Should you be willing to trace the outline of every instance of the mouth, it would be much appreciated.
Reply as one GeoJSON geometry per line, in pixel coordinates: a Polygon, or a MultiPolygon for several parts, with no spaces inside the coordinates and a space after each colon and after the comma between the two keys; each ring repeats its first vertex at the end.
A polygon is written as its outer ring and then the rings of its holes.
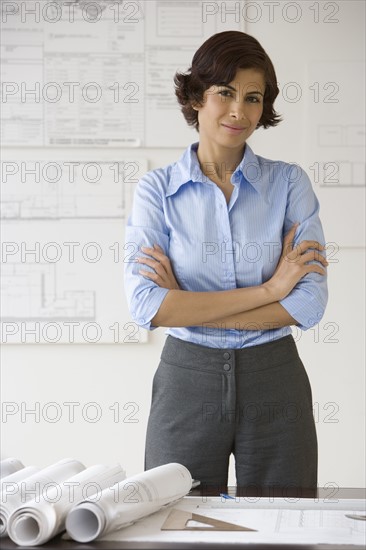
{"type": "Polygon", "coordinates": [[[223,124],[222,125],[229,133],[234,134],[239,134],[245,130],[245,128],[244,127],[232,126],[227,125],[223,124]]]}

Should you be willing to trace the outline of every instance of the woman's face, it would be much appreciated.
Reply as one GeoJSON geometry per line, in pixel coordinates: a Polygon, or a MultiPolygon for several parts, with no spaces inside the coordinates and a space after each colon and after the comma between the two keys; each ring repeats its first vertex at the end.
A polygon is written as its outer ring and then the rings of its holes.
{"type": "Polygon", "coordinates": [[[263,99],[265,91],[265,84],[263,72],[256,69],[239,69],[236,74],[234,80],[227,85],[214,85],[204,92],[203,105],[195,105],[198,112],[199,131],[200,137],[223,146],[235,148],[243,146],[245,142],[254,131],[262,115],[263,109],[263,99]]]}

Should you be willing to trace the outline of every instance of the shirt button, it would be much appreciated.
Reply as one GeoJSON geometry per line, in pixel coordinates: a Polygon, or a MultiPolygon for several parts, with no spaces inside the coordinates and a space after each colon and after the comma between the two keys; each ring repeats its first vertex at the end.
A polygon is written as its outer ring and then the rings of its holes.
{"type": "Polygon", "coordinates": [[[140,323],[143,324],[145,323],[145,319],[144,318],[140,318],[140,323]]]}
{"type": "Polygon", "coordinates": [[[229,371],[231,369],[231,365],[227,363],[223,365],[223,367],[225,371],[229,371]]]}
{"type": "Polygon", "coordinates": [[[230,359],[231,356],[230,353],[226,352],[223,354],[223,357],[225,360],[230,359]]]}

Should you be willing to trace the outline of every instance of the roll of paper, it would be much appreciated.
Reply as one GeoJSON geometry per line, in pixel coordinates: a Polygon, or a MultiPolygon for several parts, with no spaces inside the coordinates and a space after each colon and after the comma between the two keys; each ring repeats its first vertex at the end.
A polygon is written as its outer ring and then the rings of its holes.
{"type": "Polygon", "coordinates": [[[1,493],[0,510],[0,537],[7,535],[7,522],[12,512],[34,498],[40,498],[44,490],[48,489],[49,485],[58,484],[75,475],[85,469],[85,466],[80,462],[76,460],[68,458],[42,469],[19,483],[15,486],[9,488],[5,487],[1,493]]]}
{"type": "Polygon", "coordinates": [[[65,529],[65,521],[67,514],[75,504],[87,498],[98,500],[103,490],[125,479],[125,471],[118,465],[111,468],[104,465],[94,465],[63,482],[60,486],[55,488],[42,497],[40,501],[36,499],[30,501],[25,505],[20,507],[12,513],[8,521],[8,536],[18,545],[34,546],[43,544],[65,529]]]}
{"type": "Polygon", "coordinates": [[[72,508],[66,519],[66,529],[70,537],[79,542],[89,542],[104,534],[124,527],[159,510],[164,506],[181,499],[192,489],[192,476],[186,467],[177,463],[170,463],[146,471],[138,475],[128,478],[111,488],[103,489],[99,501],[93,502],[85,500],[72,508]]]}
{"type": "Polygon", "coordinates": [[[39,468],[32,466],[27,466],[16,472],[0,479],[0,492],[3,490],[8,491],[10,487],[14,488],[20,482],[39,471],[39,468]]]}
{"type": "Polygon", "coordinates": [[[0,463],[0,478],[6,477],[7,476],[24,468],[24,466],[21,461],[15,458],[9,458],[2,460],[0,463]]]}
{"type": "Polygon", "coordinates": [[[16,494],[19,490],[19,484],[26,479],[35,473],[39,472],[39,468],[32,466],[28,466],[3,478],[1,478],[0,483],[0,537],[5,536],[6,534],[6,522],[1,511],[1,504],[4,498],[1,494],[3,490],[6,495],[16,494]]]}

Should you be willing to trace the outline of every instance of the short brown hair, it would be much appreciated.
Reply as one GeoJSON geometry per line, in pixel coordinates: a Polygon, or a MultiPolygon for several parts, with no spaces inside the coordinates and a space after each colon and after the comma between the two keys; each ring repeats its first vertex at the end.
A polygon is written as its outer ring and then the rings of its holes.
{"type": "Polygon", "coordinates": [[[276,112],[273,107],[274,102],[279,92],[275,70],[269,57],[258,41],[252,36],[240,31],[225,31],[213,35],[203,43],[193,56],[192,64],[187,73],[176,72],[174,77],[175,91],[183,115],[188,124],[199,131],[198,112],[192,108],[192,102],[202,104],[204,92],[213,85],[223,83],[227,84],[233,80],[238,69],[255,68],[263,71],[265,82],[265,91],[263,103],[263,112],[257,126],[266,128],[277,125],[283,119],[276,112]]]}

